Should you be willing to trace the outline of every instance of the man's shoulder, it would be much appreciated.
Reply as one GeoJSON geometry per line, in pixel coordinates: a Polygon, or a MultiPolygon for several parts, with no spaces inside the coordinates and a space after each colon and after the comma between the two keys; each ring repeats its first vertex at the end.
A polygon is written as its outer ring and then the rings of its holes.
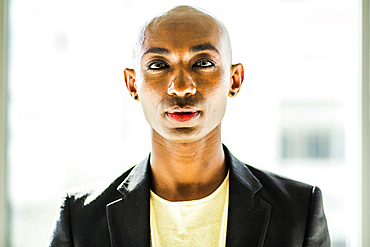
{"type": "Polygon", "coordinates": [[[282,199],[288,201],[296,201],[304,198],[306,200],[310,198],[314,190],[320,190],[317,187],[289,178],[274,173],[259,169],[249,165],[246,165],[250,171],[256,178],[262,186],[261,190],[258,193],[258,195],[264,198],[271,198],[282,199]]]}
{"type": "Polygon", "coordinates": [[[126,170],[121,170],[86,183],[76,186],[72,187],[61,192],[61,197],[66,197],[71,199],[75,202],[80,203],[85,206],[90,204],[98,199],[101,201],[110,201],[114,198],[119,198],[120,193],[118,192],[118,188],[130,173],[136,165],[126,170]]]}
{"type": "Polygon", "coordinates": [[[311,188],[314,186],[309,185],[309,184],[292,179],[278,174],[254,167],[246,164],[248,168],[252,173],[261,183],[265,185],[272,184],[278,185],[282,187],[301,187],[307,189],[307,188],[311,188]]]}

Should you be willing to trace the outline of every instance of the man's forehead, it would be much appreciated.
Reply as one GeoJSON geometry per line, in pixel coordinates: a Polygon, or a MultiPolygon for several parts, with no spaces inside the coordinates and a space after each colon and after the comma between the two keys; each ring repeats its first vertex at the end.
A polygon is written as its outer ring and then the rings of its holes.
{"type": "Polygon", "coordinates": [[[147,52],[155,51],[159,53],[168,53],[168,50],[177,49],[185,49],[191,52],[196,52],[202,50],[213,50],[218,52],[218,48],[222,39],[222,33],[219,27],[215,25],[204,24],[193,21],[187,22],[183,21],[181,22],[174,22],[162,23],[150,28],[145,32],[141,49],[144,54],[147,52]],[[162,48],[164,49],[157,49],[162,48]]]}

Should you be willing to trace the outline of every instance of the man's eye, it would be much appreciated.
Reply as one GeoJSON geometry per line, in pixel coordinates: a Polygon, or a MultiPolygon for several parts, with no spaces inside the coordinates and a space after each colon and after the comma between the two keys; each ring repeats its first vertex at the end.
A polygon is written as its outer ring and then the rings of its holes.
{"type": "Polygon", "coordinates": [[[214,63],[210,61],[206,60],[202,60],[197,62],[194,64],[194,66],[199,67],[206,68],[214,66],[214,63]]]}
{"type": "Polygon", "coordinates": [[[169,66],[165,63],[160,61],[155,61],[157,62],[153,62],[151,63],[147,66],[149,70],[158,70],[163,69],[168,67],[169,66]]]}

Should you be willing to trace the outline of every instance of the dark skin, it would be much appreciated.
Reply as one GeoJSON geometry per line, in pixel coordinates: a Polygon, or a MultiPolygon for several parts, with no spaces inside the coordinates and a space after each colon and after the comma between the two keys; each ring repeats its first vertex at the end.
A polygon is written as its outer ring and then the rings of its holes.
{"type": "Polygon", "coordinates": [[[145,116],[152,129],[152,150],[151,154],[152,190],[161,197],[170,201],[181,201],[201,199],[209,195],[218,188],[227,174],[227,169],[221,139],[221,121],[224,115],[228,96],[234,97],[239,91],[244,78],[244,70],[241,64],[231,65],[230,58],[230,51],[225,44],[225,35],[224,30],[220,23],[211,17],[199,11],[189,7],[180,7],[172,10],[157,20],[151,22],[147,27],[139,56],[139,64],[136,69],[125,69],[124,73],[126,85],[132,97],[141,102],[145,116]],[[191,117],[185,118],[180,118],[184,114],[191,117]]]}

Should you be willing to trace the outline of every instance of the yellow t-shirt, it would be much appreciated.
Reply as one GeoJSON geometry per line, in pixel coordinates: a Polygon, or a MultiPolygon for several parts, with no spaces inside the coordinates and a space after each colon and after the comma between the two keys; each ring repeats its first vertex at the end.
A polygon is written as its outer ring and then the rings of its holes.
{"type": "Polygon", "coordinates": [[[224,247],[226,244],[226,238],[228,211],[229,193],[229,175],[228,173],[222,184],[210,195],[202,199],[189,201],[171,202],[160,197],[151,190],[150,205],[150,217],[151,239],[151,246],[156,247],[170,247],[174,246],[179,247],[187,246],[192,247],[204,247],[208,246],[217,247],[224,247]]]}

